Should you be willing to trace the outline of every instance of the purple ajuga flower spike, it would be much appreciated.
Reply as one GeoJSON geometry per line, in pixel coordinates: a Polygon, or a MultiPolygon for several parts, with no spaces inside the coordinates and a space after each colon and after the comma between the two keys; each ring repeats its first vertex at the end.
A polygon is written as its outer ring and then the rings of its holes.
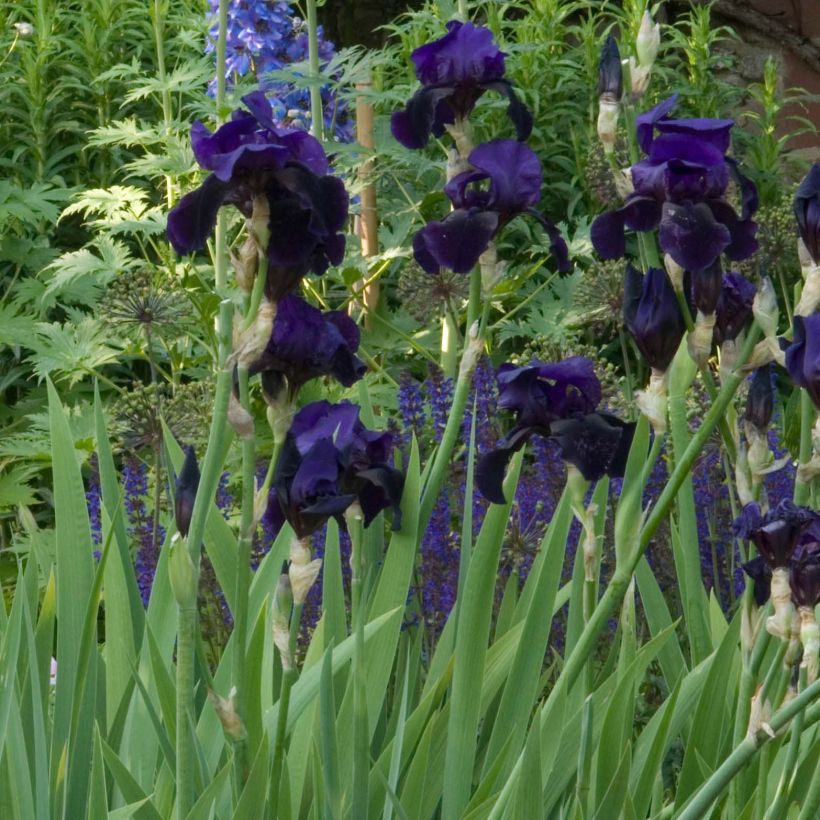
{"type": "Polygon", "coordinates": [[[404,110],[393,113],[391,120],[391,130],[397,141],[411,149],[423,148],[427,143],[431,133],[441,137],[447,125],[467,118],[478,100],[488,89],[508,97],[509,104],[507,112],[516,129],[517,138],[521,141],[526,140],[532,129],[532,118],[526,107],[521,103],[508,80],[504,79],[505,55],[494,43],[491,31],[468,22],[450,21],[447,25],[448,32],[444,37],[415,49],[411,55],[422,88],[414,93],[404,110]]]}
{"type": "Polygon", "coordinates": [[[577,468],[587,481],[597,481],[605,475],[612,477],[623,477],[636,425],[632,422],[625,422],[613,415],[606,413],[591,413],[584,416],[556,421],[551,425],[551,437],[558,442],[563,460],[577,468]]]}
{"type": "Polygon", "coordinates": [[[772,569],[789,566],[789,562],[802,534],[812,523],[816,516],[809,508],[797,506],[788,500],[784,500],[764,515],[756,503],[751,503],[744,506],[739,517],[733,523],[733,531],[736,537],[744,538],[753,542],[761,555],[772,569]]]}
{"type": "Polygon", "coordinates": [[[569,270],[568,250],[556,226],[533,207],[539,202],[542,177],[539,159],[529,147],[513,140],[495,140],[478,146],[470,154],[468,160],[472,169],[457,175],[446,185],[445,190],[455,209],[442,220],[430,222],[416,234],[413,244],[416,261],[429,273],[437,273],[442,266],[458,273],[467,273],[472,269],[497,232],[512,219],[525,213],[537,219],[549,234],[552,250],[562,271],[569,270]]]}
{"type": "Polygon", "coordinates": [[[348,196],[341,181],[327,174],[328,162],[320,143],[304,130],[276,128],[273,121],[271,105],[264,93],[259,90],[242,98],[248,110],[235,110],[231,119],[212,134],[200,121],[194,124],[191,134],[193,151],[199,164],[211,173],[199,188],[185,195],[168,215],[167,235],[174,249],[181,254],[202,250],[215,225],[218,209],[225,204],[235,205],[248,219],[253,214],[255,198],[265,197],[268,211],[267,226],[270,235],[267,252],[269,266],[266,287],[268,298],[275,300],[294,288],[308,270],[320,275],[332,264],[340,264],[344,250],[344,238],[340,231],[347,220],[348,196]]]}
{"type": "Polygon", "coordinates": [[[591,238],[597,253],[604,259],[620,258],[625,252],[625,230],[648,231],[659,228],[659,246],[684,268],[693,271],[710,267],[722,253],[733,260],[743,260],[756,251],[756,224],[750,219],[757,207],[757,196],[754,184],[741,174],[733,160],[724,156],[730,142],[731,120],[701,119],[670,120],[668,116],[677,99],[672,97],[636,119],[639,145],[648,156],[630,168],[634,189],[621,208],[601,215],[591,225],[591,238]],[[739,216],[725,198],[727,186],[731,178],[735,179],[741,191],[742,211],[739,216]]]}
{"type": "Polygon", "coordinates": [[[188,533],[197,491],[200,479],[200,475],[195,450],[190,446],[186,448],[184,461],[176,482],[175,495],[175,521],[177,529],[181,536],[186,537],[188,533]]]}
{"type": "Polygon", "coordinates": [[[592,413],[601,399],[601,385],[594,372],[592,360],[584,357],[573,357],[558,363],[544,363],[537,361],[521,368],[510,364],[502,365],[498,372],[499,407],[516,413],[516,424],[498,444],[495,448],[483,456],[476,468],[476,483],[483,495],[493,503],[504,503],[502,484],[506,467],[514,452],[520,449],[533,434],[549,436],[555,423],[561,420],[592,413]]]}
{"type": "Polygon", "coordinates": [[[303,406],[295,416],[274,475],[266,515],[266,523],[275,527],[286,519],[300,538],[308,536],[333,516],[343,525],[343,513],[355,500],[360,504],[364,517],[364,526],[368,526],[382,510],[392,507],[394,530],[400,527],[400,503],[404,478],[392,465],[393,435],[367,430],[358,419],[359,408],[348,401],[333,405],[325,400],[303,406]]]}
{"type": "Polygon", "coordinates": [[[820,312],[806,317],[795,315],[793,325],[793,343],[785,350],[786,367],[793,382],[797,385],[806,389],[816,407],[820,408],[820,312]]]}
{"type": "Polygon", "coordinates": [[[266,392],[274,397],[285,384],[291,397],[310,379],[322,376],[331,376],[344,386],[349,387],[364,375],[367,366],[355,355],[359,345],[360,332],[355,322],[343,311],[323,312],[293,294],[282,297],[278,302],[271,334],[267,346],[250,368],[251,375],[261,371],[266,392]]]}
{"type": "Polygon", "coordinates": [[[644,276],[632,266],[628,264],[625,277],[623,310],[625,324],[646,361],[655,370],[665,372],[676,352],[685,332],[685,322],[674,290],[665,272],[651,267],[644,276]]]}
{"type": "Polygon", "coordinates": [[[756,290],[755,286],[739,273],[730,272],[724,274],[722,286],[716,309],[716,322],[714,330],[714,336],[716,343],[721,344],[725,341],[735,340],[740,333],[751,319],[753,314],[752,308],[756,290]]]}
{"type": "Polygon", "coordinates": [[[793,206],[800,235],[810,256],[815,264],[820,264],[820,163],[814,163],[808,173],[799,186],[794,199],[793,206]]]}

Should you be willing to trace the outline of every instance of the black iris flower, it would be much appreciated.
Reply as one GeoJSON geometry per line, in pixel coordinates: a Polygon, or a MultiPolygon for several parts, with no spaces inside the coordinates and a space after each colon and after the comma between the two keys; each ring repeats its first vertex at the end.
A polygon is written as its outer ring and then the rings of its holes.
{"type": "Polygon", "coordinates": [[[685,332],[685,323],[676,294],[667,275],[662,269],[650,268],[645,275],[628,264],[625,277],[623,310],[625,324],[646,361],[655,370],[665,372],[676,352],[685,332]]]}
{"type": "Polygon", "coordinates": [[[322,311],[292,293],[277,301],[275,318],[268,344],[250,368],[251,374],[261,372],[266,393],[275,398],[285,385],[292,398],[302,385],[312,378],[330,376],[348,388],[364,375],[367,366],[355,355],[359,347],[360,331],[355,322],[343,311],[322,311]]]}
{"type": "Polygon", "coordinates": [[[444,133],[445,126],[468,117],[478,99],[488,90],[503,94],[509,101],[507,112],[515,127],[518,140],[526,140],[532,129],[532,116],[516,95],[509,81],[505,79],[505,54],[499,50],[489,29],[476,26],[469,22],[451,21],[447,24],[448,33],[441,38],[415,49],[411,55],[421,87],[409,100],[404,110],[396,112],[391,117],[391,130],[397,141],[411,149],[424,148],[432,134],[438,137],[444,133]]]}
{"type": "Polygon", "coordinates": [[[343,525],[343,514],[352,503],[359,502],[363,513],[365,526],[369,525],[383,509],[392,508],[394,529],[401,528],[400,503],[404,480],[402,474],[392,466],[393,454],[393,436],[388,432],[369,431],[359,420],[359,407],[348,402],[333,404],[326,401],[319,401],[303,406],[294,418],[277,465],[271,488],[266,515],[269,524],[277,528],[286,520],[299,538],[307,537],[333,516],[343,525]]]}
{"type": "Polygon", "coordinates": [[[750,219],[758,206],[756,189],[750,181],[741,175],[733,161],[725,156],[728,149],[733,121],[716,119],[670,119],[669,114],[678,100],[674,95],[636,119],[639,146],[648,156],[630,168],[634,189],[621,208],[600,215],[592,224],[591,237],[597,253],[604,259],[620,258],[625,254],[625,228],[635,231],[650,231],[659,228],[659,245],[684,269],[692,271],[708,268],[724,253],[731,260],[744,260],[757,250],[756,234],[757,224],[750,219]],[[736,181],[741,195],[741,214],[737,213],[725,196],[731,178],[736,181]]]}
{"type": "Polygon", "coordinates": [[[793,205],[800,235],[811,258],[815,264],[820,264],[820,163],[814,163],[811,169],[799,186],[795,196],[793,205]]]}
{"type": "Polygon", "coordinates": [[[492,451],[483,456],[476,469],[476,483],[483,495],[493,503],[505,503],[502,485],[506,467],[513,453],[520,449],[532,435],[550,436],[558,442],[564,460],[574,465],[589,480],[596,480],[605,474],[622,475],[635,424],[628,424],[609,414],[595,412],[601,397],[601,386],[590,359],[583,357],[572,357],[557,363],[533,362],[527,366],[502,365],[498,372],[499,408],[515,412],[516,424],[492,451]]]}
{"type": "Polygon", "coordinates": [[[785,351],[786,367],[793,382],[797,385],[806,389],[816,407],[820,408],[820,314],[816,313],[806,317],[795,315],[793,323],[793,342],[785,351]]]}
{"type": "Polygon", "coordinates": [[[756,503],[747,504],[733,523],[734,536],[750,540],[771,569],[788,566],[800,538],[816,518],[816,514],[807,508],[798,506],[787,500],[783,500],[774,508],[763,514],[756,503]]]}
{"type": "Polygon", "coordinates": [[[341,180],[328,174],[328,161],[320,142],[303,130],[278,128],[273,122],[271,105],[264,93],[258,90],[242,98],[248,110],[235,110],[231,119],[212,134],[201,122],[194,122],[191,133],[193,152],[200,166],[211,172],[199,188],[185,195],[168,215],[167,235],[175,250],[182,254],[202,250],[215,225],[219,208],[225,204],[235,205],[245,217],[252,217],[255,198],[263,196],[267,199],[269,232],[267,294],[273,300],[290,291],[308,270],[320,275],[332,264],[340,264],[344,251],[344,236],[340,233],[348,215],[348,196],[341,180]]]}
{"type": "Polygon", "coordinates": [[[719,344],[736,339],[740,333],[752,318],[753,314],[753,304],[757,288],[747,279],[738,273],[730,272],[724,275],[720,294],[716,308],[716,321],[714,331],[715,342],[719,344]]]}
{"type": "Polygon", "coordinates": [[[430,222],[416,234],[413,244],[416,261],[429,273],[438,273],[441,267],[460,273],[470,272],[501,227],[516,217],[525,213],[537,219],[544,227],[550,237],[552,251],[562,272],[569,269],[568,251],[564,241],[554,224],[533,207],[539,202],[542,177],[540,162],[529,146],[512,140],[494,140],[476,147],[467,158],[471,168],[450,180],[444,189],[455,208],[443,220],[430,222]]]}

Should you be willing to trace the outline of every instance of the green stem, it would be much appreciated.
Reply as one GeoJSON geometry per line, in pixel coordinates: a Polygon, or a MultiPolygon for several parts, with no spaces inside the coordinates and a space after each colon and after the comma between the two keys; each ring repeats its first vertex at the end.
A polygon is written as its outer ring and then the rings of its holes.
{"type": "MultiPolygon", "coordinates": [[[[799,753],[801,735],[803,728],[805,715],[805,711],[799,711],[791,727],[791,735],[783,769],[773,802],[765,817],[775,819],[785,816],[789,796],[793,787],[799,753]]],[[[806,686],[806,667],[801,667],[799,675],[798,691],[803,691],[806,686]]]]}
{"type": "MultiPolygon", "coordinates": [[[[242,495],[240,529],[237,547],[237,566],[234,609],[234,624],[233,683],[236,688],[236,709],[241,719],[245,720],[247,716],[246,658],[249,594],[251,575],[250,563],[255,522],[254,512],[255,498],[255,436],[252,430],[242,441],[242,495]]],[[[240,740],[235,743],[235,758],[240,784],[247,778],[247,740],[240,740]]],[[[249,388],[249,376],[247,368],[238,368],[240,403],[245,410],[250,412],[249,388]]]]}
{"type": "Polygon", "coordinates": [[[353,776],[351,817],[367,819],[368,811],[368,780],[370,765],[366,678],[364,651],[365,647],[364,631],[366,607],[363,592],[365,569],[362,517],[360,509],[356,505],[350,508],[346,517],[351,540],[351,596],[354,637],[353,676],[354,713],[353,734],[353,776]]]}
{"type": "MultiPolygon", "coordinates": [[[[732,780],[763,746],[773,738],[766,732],[760,729],[754,736],[748,737],[736,748],[693,797],[677,820],[698,820],[709,815],[710,807],[720,796],[732,780]]],[[[775,734],[782,729],[794,718],[806,709],[820,694],[820,681],[817,681],[804,690],[785,706],[773,715],[768,724],[775,734]]]]}
{"type": "Polygon", "coordinates": [[[321,96],[321,89],[319,83],[320,73],[318,43],[317,5],[315,0],[306,0],[306,12],[308,28],[308,59],[311,84],[310,88],[311,132],[320,142],[323,138],[323,114],[321,96]]]}
{"type": "Polygon", "coordinates": [[[270,787],[271,793],[271,817],[278,817],[278,804],[282,773],[289,706],[292,687],[298,676],[296,665],[296,646],[303,608],[303,604],[295,604],[291,616],[289,635],[289,652],[291,667],[283,670],[283,675],[281,684],[272,770],[270,787]]]}
{"type": "MultiPolygon", "coordinates": [[[[802,389],[800,400],[800,414],[801,424],[800,433],[799,464],[807,464],[812,456],[812,431],[815,414],[815,408],[807,390],[802,389]]],[[[812,484],[796,477],[794,489],[794,504],[803,505],[808,503],[812,484]]]]}
{"type": "Polygon", "coordinates": [[[178,606],[178,622],[176,684],[177,690],[176,713],[176,820],[186,820],[193,803],[193,780],[194,772],[192,734],[194,722],[193,707],[194,669],[196,618],[196,608],[189,606],[178,606]]]}
{"type": "MultiPolygon", "coordinates": [[[[161,88],[161,105],[165,140],[170,137],[172,118],[172,108],[171,93],[167,83],[167,78],[164,49],[164,12],[162,0],[154,0],[152,19],[157,61],[157,73],[161,88]]],[[[173,180],[170,175],[166,175],[166,199],[168,209],[173,205],[173,180]]]]}
{"type": "MultiPolygon", "coordinates": [[[[472,381],[472,368],[464,368],[466,356],[472,355],[470,348],[474,343],[470,335],[470,329],[478,317],[481,298],[480,270],[476,267],[471,274],[470,300],[467,311],[467,331],[465,335],[460,367],[455,387],[452,403],[442,439],[436,451],[430,473],[421,500],[419,516],[419,533],[424,534],[444,480],[452,451],[460,431],[472,381]]],[[[482,312],[478,338],[483,338],[483,329],[486,327],[490,304],[486,303],[482,312]]]]}

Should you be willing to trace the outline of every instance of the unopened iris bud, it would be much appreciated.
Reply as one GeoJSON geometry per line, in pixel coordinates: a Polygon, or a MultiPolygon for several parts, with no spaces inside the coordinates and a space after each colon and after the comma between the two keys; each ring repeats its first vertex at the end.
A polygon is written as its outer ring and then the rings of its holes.
{"type": "Polygon", "coordinates": [[[609,33],[601,52],[598,73],[598,91],[599,97],[608,96],[617,101],[622,97],[623,87],[621,63],[621,58],[616,38],[609,33]]]}
{"type": "Polygon", "coordinates": [[[200,478],[200,474],[194,448],[189,446],[186,450],[185,457],[182,468],[177,478],[175,493],[175,521],[177,529],[181,536],[187,537],[190,525],[193,509],[200,478]]]}
{"type": "Polygon", "coordinates": [[[654,65],[660,46],[660,24],[654,22],[648,10],[646,10],[642,19],[636,41],[636,52],[639,65],[650,68],[654,65]]]}
{"type": "Polygon", "coordinates": [[[779,311],[776,294],[771,280],[764,276],[753,300],[753,315],[766,338],[776,336],[779,317],[779,311]]]}
{"type": "Polygon", "coordinates": [[[597,134],[606,154],[614,153],[616,139],[621,97],[623,92],[623,86],[621,60],[616,38],[610,34],[607,39],[602,50],[599,65],[598,85],[599,101],[599,114],[597,124],[597,134]]]}
{"type": "Polygon", "coordinates": [[[759,430],[765,431],[771,423],[774,407],[774,391],[770,366],[768,365],[756,370],[752,378],[745,409],[744,419],[759,430]]]}

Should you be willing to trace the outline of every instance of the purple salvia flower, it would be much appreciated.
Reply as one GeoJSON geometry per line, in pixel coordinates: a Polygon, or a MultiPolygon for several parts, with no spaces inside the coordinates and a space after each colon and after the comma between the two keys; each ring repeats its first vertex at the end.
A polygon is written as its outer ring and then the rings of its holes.
{"type": "Polygon", "coordinates": [[[425,385],[433,428],[434,439],[436,443],[440,443],[444,432],[452,403],[454,388],[453,379],[445,377],[439,368],[433,367],[425,385]]]}
{"type": "Polygon", "coordinates": [[[100,479],[97,458],[96,454],[92,454],[89,460],[89,466],[91,471],[88,482],[88,488],[86,492],[86,500],[93,541],[94,545],[100,545],[102,541],[101,500],[101,494],[100,479]]]}
{"type": "Polygon", "coordinates": [[[403,371],[399,376],[398,403],[403,428],[402,437],[403,450],[408,454],[413,434],[419,441],[423,434],[427,419],[425,406],[420,385],[407,371],[403,371]]]}

